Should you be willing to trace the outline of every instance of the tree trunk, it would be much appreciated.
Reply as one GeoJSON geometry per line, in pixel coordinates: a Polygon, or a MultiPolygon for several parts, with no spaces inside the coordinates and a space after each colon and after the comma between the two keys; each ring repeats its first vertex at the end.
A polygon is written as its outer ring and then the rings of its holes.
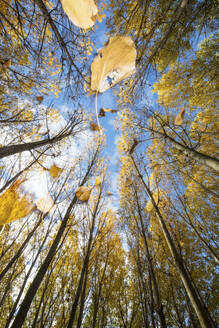
{"type": "Polygon", "coordinates": [[[1,281],[7,272],[12,266],[14,263],[19,257],[22,253],[24,249],[33,235],[34,233],[37,229],[42,221],[41,217],[33,229],[28,235],[27,237],[22,244],[17,252],[6,266],[0,274],[0,281],[1,281]]]}
{"type": "MultiPolygon", "coordinates": [[[[21,304],[18,312],[11,327],[12,328],[21,328],[25,320],[33,299],[36,294],[39,287],[44,278],[45,274],[48,270],[49,266],[52,261],[64,232],[69,218],[72,210],[77,200],[75,195],[69,206],[64,217],[56,236],[49,250],[49,251],[40,268],[28,289],[26,294],[21,304]]],[[[88,168],[84,178],[81,184],[82,185],[85,183],[90,173],[92,167],[96,159],[98,149],[95,154],[91,163],[88,168]]]]}
{"type": "Polygon", "coordinates": [[[86,269],[84,283],[83,282],[83,287],[80,303],[80,307],[78,319],[77,326],[77,328],[80,328],[81,326],[82,321],[83,317],[83,313],[85,301],[85,296],[87,283],[88,273],[88,265],[87,263],[86,269]]]}
{"type": "Polygon", "coordinates": [[[42,0],[35,0],[42,13],[45,18],[45,20],[49,22],[50,26],[54,33],[56,38],[60,45],[63,50],[68,58],[71,65],[75,68],[77,72],[82,78],[84,81],[84,77],[79,69],[75,64],[67,48],[65,43],[58,30],[55,24],[48,11],[46,6],[42,0]]]}
{"type": "MultiPolygon", "coordinates": [[[[5,326],[4,328],[8,328],[15,312],[18,304],[20,300],[24,290],[27,282],[31,274],[33,268],[39,256],[42,249],[45,244],[45,243],[50,231],[50,227],[51,223],[50,224],[48,227],[47,232],[42,243],[39,248],[35,257],[26,275],[25,274],[25,279],[22,284],[21,289],[20,287],[19,293],[13,305],[13,307],[11,311],[5,326]]],[[[41,220],[40,221],[41,223],[41,220]]]]}
{"type": "Polygon", "coordinates": [[[10,179],[6,182],[2,188],[0,188],[0,194],[11,184],[16,180],[26,171],[38,161],[41,156],[41,153],[39,156],[26,167],[15,175],[10,179]]]}
{"type": "Polygon", "coordinates": [[[0,148],[0,159],[25,151],[35,150],[34,149],[48,145],[52,145],[63,139],[71,134],[71,132],[68,133],[64,133],[56,136],[50,139],[50,138],[45,139],[43,140],[32,142],[20,144],[5,146],[0,148]]]}
{"type": "Polygon", "coordinates": [[[219,161],[218,159],[205,154],[199,152],[191,148],[180,143],[173,138],[169,136],[165,133],[160,132],[155,130],[152,130],[153,133],[161,136],[165,139],[167,139],[173,144],[175,148],[183,152],[183,154],[184,154],[195,160],[196,160],[205,166],[209,167],[209,168],[213,169],[217,172],[219,172],[219,161]]]}
{"type": "Polygon", "coordinates": [[[137,204],[138,212],[139,217],[141,226],[141,235],[142,235],[145,247],[146,255],[148,260],[149,268],[150,273],[152,281],[154,287],[156,306],[156,310],[157,310],[160,321],[160,324],[162,328],[167,328],[165,318],[163,311],[163,306],[161,301],[160,294],[156,278],[154,271],[153,265],[149,250],[147,240],[145,234],[144,228],[143,221],[137,195],[135,191],[136,200],[137,204]]]}
{"type": "Polygon", "coordinates": [[[83,265],[81,272],[80,278],[76,293],[75,297],[71,310],[68,323],[67,328],[72,328],[74,321],[77,308],[78,304],[82,289],[84,279],[86,279],[86,275],[88,274],[87,270],[89,262],[91,247],[93,239],[93,233],[95,224],[95,220],[99,202],[100,198],[100,196],[99,195],[98,201],[96,205],[95,210],[93,214],[91,230],[90,231],[87,249],[83,265]]]}
{"type": "Polygon", "coordinates": [[[182,257],[178,253],[173,240],[168,230],[163,217],[156,203],[150,190],[144,181],[132,156],[129,157],[131,158],[137,173],[141,180],[149,197],[151,200],[157,216],[158,221],[164,235],[166,241],[174,260],[182,281],[186,290],[187,294],[196,313],[202,328],[216,328],[216,326],[212,319],[208,310],[200,298],[198,292],[193,284],[187,271],[184,265],[182,257]]]}
{"type": "Polygon", "coordinates": [[[92,328],[95,328],[96,326],[96,322],[98,311],[100,299],[102,290],[103,282],[105,276],[106,270],[108,263],[109,254],[107,254],[107,256],[104,267],[103,273],[102,275],[100,283],[99,281],[98,291],[98,295],[95,294],[94,305],[94,311],[92,324],[92,328]]]}

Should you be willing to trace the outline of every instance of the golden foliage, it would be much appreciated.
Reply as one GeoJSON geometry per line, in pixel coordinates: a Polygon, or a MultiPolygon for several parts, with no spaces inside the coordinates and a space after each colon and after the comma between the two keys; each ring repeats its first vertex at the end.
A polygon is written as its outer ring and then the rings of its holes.
{"type": "Polygon", "coordinates": [[[101,183],[101,177],[96,177],[95,184],[95,186],[99,186],[101,183]]]}
{"type": "MultiPolygon", "coordinates": [[[[160,208],[164,208],[167,204],[167,199],[164,190],[160,189],[162,188],[157,188],[153,193],[152,195],[155,202],[157,206],[158,204],[160,208]]],[[[148,212],[150,212],[152,211],[154,207],[151,199],[149,199],[146,206],[145,210],[148,212]]]]}
{"type": "Polygon", "coordinates": [[[33,209],[33,205],[31,201],[25,196],[20,196],[19,188],[21,184],[23,181],[22,180],[18,180],[0,196],[0,225],[3,225],[22,218],[29,214],[33,209]]]}
{"type": "Polygon", "coordinates": [[[75,25],[81,28],[88,29],[86,28],[91,28],[94,24],[96,20],[95,15],[97,15],[98,11],[98,9],[94,1],[92,0],[61,0],[62,5],[65,12],[68,17],[73,23],[75,25]]]}
{"type": "MultiPolygon", "coordinates": [[[[145,208],[147,212],[148,212],[152,211],[154,207],[151,199],[149,199],[147,203],[146,208],[145,208]]],[[[154,200],[156,204],[157,205],[158,205],[159,199],[159,189],[155,189],[157,190],[152,194],[154,195],[152,195],[154,200]]]]}
{"type": "Polygon", "coordinates": [[[99,125],[93,122],[91,122],[90,125],[91,130],[94,131],[100,131],[100,129],[99,125]]]}
{"type": "Polygon", "coordinates": [[[52,178],[57,178],[60,174],[62,170],[62,169],[57,166],[54,164],[53,164],[51,168],[50,167],[49,172],[52,178]]]}
{"type": "Polygon", "coordinates": [[[130,37],[119,36],[115,36],[110,38],[108,44],[104,48],[99,51],[97,56],[94,59],[91,65],[91,89],[95,91],[103,92],[118,83],[122,80],[128,77],[135,72],[136,51],[134,43],[130,37]]]}
{"type": "Polygon", "coordinates": [[[181,109],[177,116],[176,116],[174,124],[177,125],[181,125],[183,122],[183,120],[185,112],[185,108],[184,107],[182,108],[181,109]]]}
{"type": "Polygon", "coordinates": [[[81,186],[77,188],[75,192],[76,197],[80,200],[82,201],[86,201],[85,202],[89,200],[90,194],[92,190],[92,188],[84,186],[81,186]]]}

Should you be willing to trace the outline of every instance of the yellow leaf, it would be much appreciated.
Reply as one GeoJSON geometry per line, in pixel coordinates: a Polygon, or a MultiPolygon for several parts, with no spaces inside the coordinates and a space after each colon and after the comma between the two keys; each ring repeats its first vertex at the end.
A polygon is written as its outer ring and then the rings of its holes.
{"type": "Polygon", "coordinates": [[[19,188],[21,184],[23,181],[22,180],[18,180],[7,189],[0,197],[0,225],[3,225],[22,218],[31,213],[34,207],[32,201],[26,196],[22,196],[21,198],[19,188]]]}
{"type": "Polygon", "coordinates": [[[52,199],[48,193],[46,197],[44,197],[40,198],[37,202],[36,205],[39,210],[44,213],[46,213],[50,211],[54,204],[53,200],[52,199]]]}
{"type": "Polygon", "coordinates": [[[83,201],[88,201],[90,196],[90,194],[92,190],[92,188],[83,186],[79,187],[78,187],[75,192],[76,197],[80,200],[83,201]]]}
{"type": "Polygon", "coordinates": [[[95,91],[103,92],[122,80],[128,77],[135,72],[136,51],[134,43],[130,37],[122,36],[115,36],[110,38],[108,44],[104,48],[99,51],[97,56],[94,59],[91,65],[91,89],[95,91]]]}
{"type": "Polygon", "coordinates": [[[91,130],[94,131],[100,131],[100,129],[99,125],[95,124],[97,123],[91,122],[90,125],[91,130]]]}
{"type": "Polygon", "coordinates": [[[101,178],[99,177],[97,177],[95,181],[95,186],[97,186],[101,184],[101,178]]]}
{"type": "Polygon", "coordinates": [[[108,112],[112,113],[116,113],[119,111],[114,109],[108,108],[101,108],[105,113],[108,112]]]}
{"type": "Polygon", "coordinates": [[[183,123],[183,119],[185,112],[185,108],[182,108],[178,114],[175,119],[175,125],[181,125],[183,123]]]}
{"type": "Polygon", "coordinates": [[[94,24],[95,20],[96,20],[94,16],[98,14],[98,9],[94,1],[95,0],[61,0],[62,5],[65,12],[68,17],[73,23],[75,25],[81,28],[88,29],[86,28],[91,28],[94,24]]]}
{"type": "Polygon", "coordinates": [[[52,178],[55,178],[59,176],[62,170],[62,169],[57,166],[54,164],[53,164],[51,168],[50,167],[49,172],[52,178]]]}

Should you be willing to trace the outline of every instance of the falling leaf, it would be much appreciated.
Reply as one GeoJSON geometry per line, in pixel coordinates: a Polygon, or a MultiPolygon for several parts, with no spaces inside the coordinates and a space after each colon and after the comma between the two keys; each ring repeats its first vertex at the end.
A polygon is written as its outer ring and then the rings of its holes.
{"type": "Polygon", "coordinates": [[[96,20],[95,15],[97,15],[98,11],[98,9],[94,1],[95,0],[61,0],[62,5],[65,12],[68,17],[72,22],[75,25],[81,28],[88,29],[86,28],[91,28],[94,24],[96,20]]]}
{"type": "Polygon", "coordinates": [[[99,117],[105,117],[105,113],[109,112],[110,113],[117,113],[118,111],[119,110],[115,110],[110,108],[101,108],[99,113],[99,117]]]}
{"type": "Polygon", "coordinates": [[[99,117],[105,117],[105,112],[103,108],[101,108],[99,112],[99,117]]]}
{"type": "Polygon", "coordinates": [[[51,197],[48,192],[48,194],[44,197],[40,198],[36,203],[37,208],[42,212],[45,213],[50,212],[50,211],[52,208],[54,204],[54,203],[51,197]]]}
{"type": "Polygon", "coordinates": [[[135,138],[133,141],[133,144],[129,151],[130,156],[134,151],[135,148],[138,144],[138,142],[135,138]]]}
{"type": "Polygon", "coordinates": [[[40,103],[38,104],[41,104],[44,98],[43,96],[36,96],[36,100],[40,103]]]}
{"type": "Polygon", "coordinates": [[[185,108],[181,108],[180,112],[178,114],[175,119],[175,125],[181,125],[183,122],[183,118],[185,114],[185,108]]]}
{"type": "Polygon", "coordinates": [[[134,43],[130,37],[120,36],[115,36],[110,38],[108,44],[102,49],[98,53],[98,54],[94,59],[91,65],[91,89],[95,91],[103,92],[118,83],[122,80],[128,77],[135,72],[136,51],[134,43]]]}
{"type": "Polygon", "coordinates": [[[95,184],[95,186],[99,186],[101,183],[101,178],[100,177],[96,177],[95,184]]]}
{"type": "Polygon", "coordinates": [[[106,192],[107,196],[112,196],[112,193],[109,191],[106,192]]]}
{"type": "Polygon", "coordinates": [[[81,201],[88,201],[88,199],[89,199],[92,188],[83,186],[79,187],[78,187],[75,192],[76,197],[81,201]]]}
{"type": "Polygon", "coordinates": [[[23,182],[23,180],[18,180],[8,188],[0,197],[0,225],[3,225],[22,218],[29,214],[33,211],[34,207],[31,199],[29,199],[26,195],[22,196],[21,197],[20,190],[20,186],[23,182]]]}
{"type": "Polygon", "coordinates": [[[91,130],[94,131],[100,131],[100,129],[99,125],[95,124],[97,123],[91,122],[90,125],[91,130]]]}
{"type": "Polygon", "coordinates": [[[62,169],[57,166],[54,164],[53,164],[51,168],[50,167],[49,172],[52,178],[55,178],[59,176],[62,170],[62,169]]]}
{"type": "Polygon", "coordinates": [[[104,111],[105,112],[115,113],[119,111],[117,110],[116,110],[109,108],[102,108],[104,111]]]}

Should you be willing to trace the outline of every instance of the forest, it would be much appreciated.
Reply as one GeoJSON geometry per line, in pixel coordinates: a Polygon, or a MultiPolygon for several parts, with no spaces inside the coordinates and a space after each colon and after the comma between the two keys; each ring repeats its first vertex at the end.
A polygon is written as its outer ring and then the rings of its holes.
{"type": "Polygon", "coordinates": [[[218,241],[219,191],[218,187],[219,155],[217,150],[219,130],[218,110],[219,42],[219,6],[216,0],[0,0],[0,266],[0,328],[216,328],[218,323],[219,306],[219,264],[218,241]]]}

